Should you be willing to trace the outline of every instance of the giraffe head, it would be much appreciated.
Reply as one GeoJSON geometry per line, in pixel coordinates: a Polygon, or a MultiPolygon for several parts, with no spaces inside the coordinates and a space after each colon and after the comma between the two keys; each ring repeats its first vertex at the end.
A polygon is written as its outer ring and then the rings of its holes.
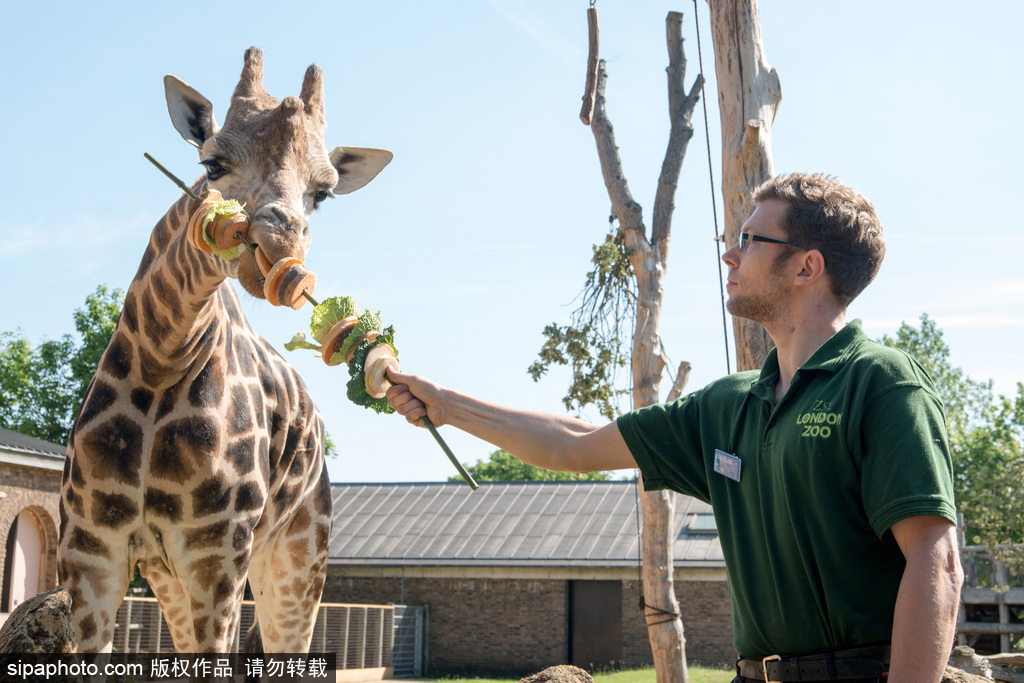
{"type": "MultiPolygon", "coordinates": [[[[246,51],[243,70],[222,127],[217,124],[210,101],[172,74],[164,78],[168,107],[173,124],[185,140],[197,148],[210,185],[225,197],[241,202],[250,216],[249,239],[258,244],[272,262],[290,256],[304,260],[311,240],[308,219],[320,203],[331,196],[353,192],[369,183],[393,158],[388,150],[339,146],[329,153],[324,141],[325,120],[322,70],[314,64],[307,69],[299,97],[290,96],[281,101],[268,95],[263,86],[263,53],[253,46],[246,51]]],[[[250,251],[242,249],[237,259],[224,263],[225,275],[237,277],[244,288],[256,297],[263,298],[262,275],[250,251]]]]}

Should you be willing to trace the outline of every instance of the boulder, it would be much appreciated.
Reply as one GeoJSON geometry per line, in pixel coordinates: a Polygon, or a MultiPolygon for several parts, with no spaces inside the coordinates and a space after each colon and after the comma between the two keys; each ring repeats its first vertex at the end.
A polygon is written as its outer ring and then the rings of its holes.
{"type": "Polygon", "coordinates": [[[569,665],[560,665],[546,668],[540,672],[527,677],[522,678],[518,683],[593,683],[593,678],[588,672],[580,668],[569,665]]]}
{"type": "Polygon", "coordinates": [[[71,597],[65,588],[59,586],[44,593],[39,594],[17,606],[0,629],[0,653],[75,653],[77,649],[77,642],[71,622],[71,597]]]}

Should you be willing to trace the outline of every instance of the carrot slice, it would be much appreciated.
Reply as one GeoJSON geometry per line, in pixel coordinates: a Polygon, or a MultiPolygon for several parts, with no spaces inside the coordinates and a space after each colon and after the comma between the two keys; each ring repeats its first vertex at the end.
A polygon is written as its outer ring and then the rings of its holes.
{"type": "Polygon", "coordinates": [[[331,358],[336,350],[335,347],[338,340],[345,331],[353,328],[359,319],[355,316],[349,316],[337,322],[332,326],[325,336],[321,349],[322,358],[327,365],[330,365],[331,358]]]}
{"type": "Polygon", "coordinates": [[[278,306],[282,305],[277,295],[277,288],[280,283],[282,277],[288,268],[297,265],[301,266],[303,262],[299,259],[294,257],[286,257],[276,262],[266,275],[264,286],[264,293],[267,300],[273,305],[278,306]]]}

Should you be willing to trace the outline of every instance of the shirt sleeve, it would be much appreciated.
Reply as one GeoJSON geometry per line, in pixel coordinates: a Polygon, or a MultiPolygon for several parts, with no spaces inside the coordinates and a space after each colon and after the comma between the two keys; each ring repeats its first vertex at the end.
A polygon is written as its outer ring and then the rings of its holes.
{"type": "Polygon", "coordinates": [[[939,515],[956,524],[957,520],[952,481],[952,464],[941,401],[931,387],[914,381],[905,381],[891,386],[886,391],[870,400],[859,429],[861,444],[862,494],[865,511],[872,528],[880,538],[899,520],[918,515],[939,515]]]}
{"type": "Polygon", "coordinates": [[[645,489],[650,490],[669,489],[709,502],[710,496],[701,440],[699,392],[669,404],[658,404],[635,410],[618,418],[617,423],[621,433],[635,460],[642,475],[645,489]]]}

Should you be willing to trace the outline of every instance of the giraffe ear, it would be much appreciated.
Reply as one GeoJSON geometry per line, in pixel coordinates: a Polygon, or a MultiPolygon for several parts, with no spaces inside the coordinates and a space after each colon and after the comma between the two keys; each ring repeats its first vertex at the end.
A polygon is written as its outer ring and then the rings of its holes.
{"type": "Polygon", "coordinates": [[[334,190],[335,194],[347,194],[355,191],[363,187],[373,180],[393,158],[393,153],[384,149],[353,147],[337,147],[330,154],[330,161],[339,174],[339,181],[334,190]]]}
{"type": "Polygon", "coordinates": [[[205,141],[220,130],[214,118],[213,106],[204,96],[173,75],[167,75],[164,79],[165,92],[169,114],[175,128],[186,141],[200,149],[205,141]]]}

